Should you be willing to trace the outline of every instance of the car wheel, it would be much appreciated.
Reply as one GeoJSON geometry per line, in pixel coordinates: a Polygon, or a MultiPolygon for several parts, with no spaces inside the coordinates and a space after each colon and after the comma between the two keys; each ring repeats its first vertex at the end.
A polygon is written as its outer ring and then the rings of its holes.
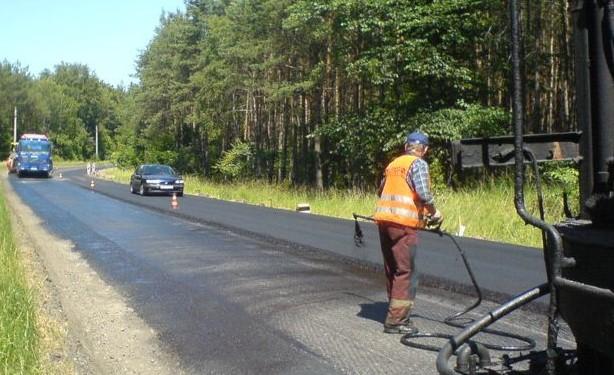
{"type": "Polygon", "coordinates": [[[131,194],[135,194],[134,188],[131,182],[129,185],[129,189],[131,194]]]}
{"type": "Polygon", "coordinates": [[[178,197],[182,197],[183,196],[183,192],[178,192],[177,195],[178,197]]]}
{"type": "Polygon", "coordinates": [[[145,196],[146,194],[146,190],[143,184],[141,184],[139,188],[139,193],[141,196],[145,196]]]}

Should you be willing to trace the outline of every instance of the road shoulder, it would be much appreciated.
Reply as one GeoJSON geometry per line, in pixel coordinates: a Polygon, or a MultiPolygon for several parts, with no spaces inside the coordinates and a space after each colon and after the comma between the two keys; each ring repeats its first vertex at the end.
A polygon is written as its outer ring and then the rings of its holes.
{"type": "Polygon", "coordinates": [[[80,374],[175,374],[182,373],[172,355],[165,353],[159,342],[157,333],[149,327],[126,302],[124,298],[101,279],[74,248],[72,243],[57,237],[46,230],[43,223],[16,195],[6,177],[2,179],[18,248],[22,255],[30,278],[29,283],[35,289],[40,318],[38,323],[42,333],[42,362],[46,373],[57,374],[75,373],[80,374]]]}

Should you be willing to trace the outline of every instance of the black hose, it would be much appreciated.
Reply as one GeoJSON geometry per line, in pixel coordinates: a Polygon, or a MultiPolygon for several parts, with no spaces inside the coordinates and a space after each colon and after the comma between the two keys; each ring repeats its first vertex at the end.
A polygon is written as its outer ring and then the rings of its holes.
{"type": "MultiPolygon", "coordinates": [[[[483,299],[482,291],[477,281],[464,251],[454,236],[442,230],[439,226],[432,228],[418,229],[450,238],[459,252],[476,293],[477,298],[474,303],[463,310],[455,313],[445,318],[443,322],[446,324],[456,328],[464,328],[469,324],[474,323],[473,319],[463,316],[478,307],[481,303],[483,299]]],[[[536,344],[533,339],[523,336],[498,330],[492,330],[484,329],[484,333],[490,334],[522,341],[526,345],[497,345],[493,344],[479,343],[486,348],[499,351],[527,351],[535,348],[536,344]]],[[[423,333],[407,334],[401,337],[401,341],[404,345],[420,349],[438,352],[441,347],[420,343],[415,340],[425,338],[432,338],[451,339],[453,335],[434,332],[432,333],[423,333]]],[[[355,224],[355,230],[354,239],[357,246],[363,245],[363,234],[358,221],[358,218],[369,221],[376,221],[371,217],[353,213],[355,224]]]]}
{"type": "Polygon", "coordinates": [[[548,284],[543,284],[539,286],[528,290],[515,297],[511,300],[485,315],[474,323],[455,336],[451,337],[447,343],[443,346],[439,352],[436,362],[438,373],[444,375],[455,375],[458,373],[449,366],[448,362],[453,353],[465,343],[479,332],[485,332],[485,328],[504,316],[524,305],[536,299],[549,293],[550,288],[548,284]]]}
{"type": "MultiPolygon", "coordinates": [[[[611,48],[614,44],[614,0],[609,0],[604,3],[605,17],[605,21],[608,31],[608,35],[610,44],[607,46],[611,48]]],[[[614,66],[614,61],[612,61],[613,56],[610,54],[610,61],[614,66]]]]}
{"type": "Polygon", "coordinates": [[[522,97],[522,84],[520,48],[521,34],[520,29],[518,0],[510,0],[511,33],[512,79],[512,113],[514,129],[515,173],[515,205],[517,213],[525,222],[542,230],[546,237],[544,251],[550,291],[550,301],[548,315],[548,335],[547,352],[548,356],[547,369],[548,375],[555,375],[556,348],[559,328],[558,321],[558,292],[554,284],[553,280],[562,274],[561,270],[563,254],[562,239],[560,234],[553,226],[531,215],[527,210],[524,203],[524,166],[523,123],[524,111],[522,97]]]}
{"type": "MultiPolygon", "coordinates": [[[[483,298],[481,289],[478,284],[465,253],[454,237],[450,234],[440,230],[435,231],[431,230],[426,230],[450,238],[459,252],[478,297],[475,302],[462,311],[453,314],[445,318],[443,322],[448,325],[457,328],[466,328],[469,324],[474,323],[474,319],[463,316],[478,307],[481,303],[483,298]]],[[[480,344],[488,349],[500,351],[528,351],[534,349],[536,345],[535,341],[528,337],[494,329],[483,329],[483,333],[514,339],[526,343],[525,345],[502,345],[482,343],[476,341],[475,343],[480,344]]],[[[416,348],[438,352],[441,347],[430,345],[422,344],[414,340],[425,338],[436,338],[451,339],[453,335],[438,333],[437,332],[431,333],[426,332],[422,333],[408,334],[402,336],[401,341],[404,345],[416,348]]]]}

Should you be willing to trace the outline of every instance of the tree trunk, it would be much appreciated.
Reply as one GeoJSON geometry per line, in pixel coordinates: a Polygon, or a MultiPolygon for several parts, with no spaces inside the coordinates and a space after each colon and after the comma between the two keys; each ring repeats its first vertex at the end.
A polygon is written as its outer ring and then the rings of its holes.
{"type": "Polygon", "coordinates": [[[340,95],[341,75],[338,67],[336,67],[335,70],[335,88],[334,92],[335,114],[335,120],[339,120],[341,109],[341,105],[340,104],[341,100],[340,95]]]}
{"type": "Polygon", "coordinates": [[[210,172],[209,161],[208,133],[206,128],[203,124],[197,128],[199,135],[198,139],[199,141],[199,149],[201,164],[201,170],[204,176],[208,176],[210,172]]]}
{"type": "Polygon", "coordinates": [[[257,98],[257,94],[255,91],[253,96],[252,94],[252,101],[253,109],[252,107],[253,115],[254,133],[256,154],[255,161],[255,173],[257,178],[261,177],[262,173],[261,166],[262,168],[262,154],[261,150],[262,132],[261,128],[262,126],[259,114],[258,107],[257,98]]]}
{"type": "Polygon", "coordinates": [[[287,176],[287,170],[288,148],[288,137],[289,119],[288,98],[284,99],[284,104],[282,116],[282,125],[280,135],[281,155],[280,166],[279,181],[284,181],[287,176]]]}
{"type": "Polygon", "coordinates": [[[310,133],[308,129],[310,125],[311,121],[311,102],[310,98],[307,94],[304,98],[304,102],[303,106],[304,112],[304,117],[302,125],[301,133],[301,137],[303,142],[302,152],[303,170],[303,175],[301,179],[303,183],[310,183],[309,173],[310,169],[309,156],[309,138],[306,136],[310,133]]]}
{"type": "Polygon", "coordinates": [[[250,109],[249,111],[250,105],[250,94],[249,89],[246,93],[245,111],[244,122],[244,131],[243,138],[245,141],[249,141],[251,136],[250,132],[249,123],[249,117],[250,109]]]}
{"type": "Polygon", "coordinates": [[[531,0],[535,7],[534,17],[535,19],[535,26],[532,34],[534,38],[534,55],[538,63],[533,64],[534,73],[533,102],[532,124],[533,126],[533,132],[543,132],[544,130],[542,124],[542,113],[541,104],[542,100],[541,87],[541,77],[542,53],[541,32],[542,34],[541,17],[541,0],[531,0]]]}

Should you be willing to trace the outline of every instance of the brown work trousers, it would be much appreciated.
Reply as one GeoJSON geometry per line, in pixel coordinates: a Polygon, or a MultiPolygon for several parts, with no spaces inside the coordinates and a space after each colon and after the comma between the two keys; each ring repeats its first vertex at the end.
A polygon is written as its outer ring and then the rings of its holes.
{"type": "Polygon", "coordinates": [[[387,291],[389,302],[388,311],[385,322],[386,325],[396,325],[405,323],[413,306],[416,293],[417,283],[417,273],[415,267],[415,259],[417,247],[417,231],[412,228],[393,223],[381,222],[378,225],[385,270],[387,291]]]}

